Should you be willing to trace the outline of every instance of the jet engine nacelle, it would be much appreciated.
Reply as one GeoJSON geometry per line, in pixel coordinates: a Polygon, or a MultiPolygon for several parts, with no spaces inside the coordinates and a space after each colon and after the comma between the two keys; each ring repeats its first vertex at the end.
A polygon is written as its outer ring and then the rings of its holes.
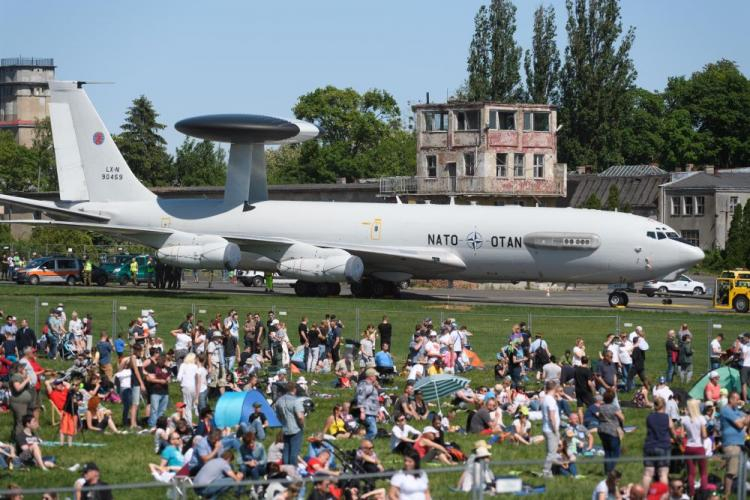
{"type": "Polygon", "coordinates": [[[168,244],[158,250],[156,255],[159,260],[165,263],[180,267],[196,269],[225,269],[230,270],[238,268],[241,258],[241,252],[238,245],[228,242],[224,238],[216,237],[203,242],[199,240],[194,244],[168,244]]]}
{"type": "Polygon", "coordinates": [[[357,282],[361,279],[364,269],[363,261],[358,257],[344,252],[340,255],[334,255],[327,257],[298,258],[283,260],[277,266],[279,273],[286,277],[294,278],[309,282],[325,283],[357,282]]]}

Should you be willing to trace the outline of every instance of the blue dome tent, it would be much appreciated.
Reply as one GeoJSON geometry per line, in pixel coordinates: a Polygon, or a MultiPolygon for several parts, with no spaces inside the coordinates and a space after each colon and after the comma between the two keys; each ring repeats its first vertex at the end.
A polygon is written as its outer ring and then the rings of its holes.
{"type": "Polygon", "coordinates": [[[256,390],[244,392],[228,392],[222,395],[217,403],[214,415],[215,422],[218,428],[224,428],[236,426],[241,422],[247,422],[250,415],[254,410],[254,404],[258,401],[261,405],[261,411],[266,416],[269,426],[273,428],[282,426],[275,412],[260,391],[256,390]]]}

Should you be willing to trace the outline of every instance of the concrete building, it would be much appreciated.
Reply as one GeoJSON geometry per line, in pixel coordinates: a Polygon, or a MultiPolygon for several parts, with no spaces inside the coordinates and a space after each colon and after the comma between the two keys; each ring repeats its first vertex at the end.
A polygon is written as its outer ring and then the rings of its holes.
{"type": "Polygon", "coordinates": [[[556,109],[549,105],[505,104],[493,102],[451,102],[446,104],[425,104],[414,106],[417,146],[417,171],[415,177],[393,177],[381,179],[380,195],[386,197],[400,196],[408,202],[425,201],[447,202],[452,196],[458,203],[470,201],[483,204],[555,205],[555,199],[566,194],[566,166],[557,164],[556,109]]]}
{"type": "Polygon", "coordinates": [[[0,130],[11,130],[18,143],[29,148],[33,142],[35,128],[37,120],[48,117],[48,104],[50,95],[49,81],[54,79],[55,70],[54,61],[50,58],[5,58],[0,60],[0,130]]]}
{"type": "Polygon", "coordinates": [[[735,208],[739,203],[745,207],[750,199],[750,172],[745,169],[738,171],[715,171],[712,167],[703,171],[684,176],[663,185],[661,190],[660,209],[661,215],[660,220],[679,231],[683,238],[699,246],[703,249],[724,248],[735,208]]]}

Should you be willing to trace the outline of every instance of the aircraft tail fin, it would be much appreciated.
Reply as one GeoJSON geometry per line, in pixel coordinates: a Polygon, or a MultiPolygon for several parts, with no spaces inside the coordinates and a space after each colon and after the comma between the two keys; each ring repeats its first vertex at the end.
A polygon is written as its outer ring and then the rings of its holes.
{"type": "Polygon", "coordinates": [[[50,83],[52,97],[50,105],[51,121],[61,199],[65,201],[130,201],[155,199],[155,195],[144,186],[131,171],[80,83],[56,81],[50,83]]]}

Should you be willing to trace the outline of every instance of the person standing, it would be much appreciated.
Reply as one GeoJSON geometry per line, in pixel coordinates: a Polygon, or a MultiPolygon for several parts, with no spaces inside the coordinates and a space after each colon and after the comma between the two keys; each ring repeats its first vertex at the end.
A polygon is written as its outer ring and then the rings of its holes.
{"type": "Polygon", "coordinates": [[[134,256],[130,261],[129,269],[131,281],[134,285],[138,285],[138,265],[137,260],[134,256]]]}
{"type": "Polygon", "coordinates": [[[99,364],[100,368],[111,382],[113,379],[112,356],[114,348],[106,331],[101,331],[100,341],[96,344],[96,349],[99,359],[99,364]]]}
{"type": "Polygon", "coordinates": [[[305,416],[302,399],[297,397],[297,384],[290,381],[287,385],[287,392],[276,401],[274,408],[278,417],[282,424],[284,445],[282,455],[282,460],[283,464],[296,465],[298,456],[301,448],[304,431],[305,416]]]}
{"type": "Polygon", "coordinates": [[[307,316],[303,316],[298,326],[299,345],[304,347],[304,362],[307,372],[312,371],[308,368],[311,355],[311,350],[309,337],[308,320],[307,316]]]}
{"type": "Polygon", "coordinates": [[[147,257],[146,267],[145,271],[148,288],[153,288],[154,277],[155,271],[155,266],[153,258],[150,256],[147,257]]]}
{"type": "Polygon", "coordinates": [[[583,356],[580,361],[581,363],[579,366],[575,366],[574,371],[575,390],[577,403],[577,409],[580,420],[583,420],[584,405],[587,407],[592,405],[594,401],[593,396],[596,389],[595,384],[594,376],[588,365],[588,356],[583,356]]]}
{"type": "Polygon", "coordinates": [[[683,384],[687,384],[691,381],[693,373],[693,358],[692,337],[690,333],[683,335],[683,339],[680,345],[680,350],[678,360],[678,370],[680,379],[683,384]]]}
{"type": "Polygon", "coordinates": [[[724,353],[721,343],[724,339],[723,333],[719,333],[710,343],[710,370],[717,370],[721,365],[721,357],[724,353]]]}
{"type": "Polygon", "coordinates": [[[22,353],[26,347],[32,347],[36,348],[36,338],[34,330],[30,328],[26,319],[22,319],[20,324],[20,328],[16,331],[16,347],[19,353],[22,353]]]}
{"type": "Polygon", "coordinates": [[[91,281],[93,266],[92,262],[89,256],[84,256],[83,273],[83,286],[91,286],[92,282],[91,281]]]}
{"type": "Polygon", "coordinates": [[[637,375],[641,381],[644,387],[648,390],[649,386],[645,371],[646,352],[648,351],[649,346],[644,336],[645,334],[642,329],[640,331],[636,330],[637,332],[632,341],[634,346],[632,356],[632,363],[629,375],[629,382],[632,389],[635,377],[637,375]]]}
{"type": "Polygon", "coordinates": [[[558,384],[554,381],[547,381],[545,384],[545,394],[542,403],[542,429],[545,439],[547,452],[543,472],[543,477],[548,478],[552,478],[552,466],[555,462],[557,455],[560,440],[559,431],[559,422],[560,424],[559,410],[555,396],[558,384]]]}
{"type": "Polygon", "coordinates": [[[149,384],[150,410],[149,419],[148,423],[150,428],[154,428],[159,417],[165,414],[167,408],[169,403],[169,395],[168,386],[171,376],[170,372],[165,365],[165,357],[161,356],[159,350],[152,347],[151,352],[151,363],[145,368],[147,380],[149,384]]]}
{"type": "Polygon", "coordinates": [[[197,408],[197,404],[198,368],[196,361],[196,357],[194,353],[188,353],[184,359],[183,363],[180,364],[177,375],[177,380],[180,384],[183,400],[186,406],[185,418],[192,427],[192,416],[197,408]]]}
{"type": "Polygon", "coordinates": [[[384,343],[388,343],[388,345],[391,345],[392,331],[392,326],[387,315],[384,315],[381,322],[377,327],[380,338],[380,345],[381,351],[384,343]]]}
{"type": "Polygon", "coordinates": [[[632,359],[633,345],[626,333],[620,333],[620,342],[618,350],[618,358],[619,358],[623,382],[626,393],[633,389],[632,380],[629,375],[632,367],[632,359]]]}
{"type": "Polygon", "coordinates": [[[673,330],[668,330],[665,346],[667,361],[667,366],[666,379],[668,383],[672,382],[679,355],[679,348],[676,336],[676,332],[673,330]]]}
{"type": "Polygon", "coordinates": [[[729,395],[728,400],[728,404],[721,408],[719,415],[723,447],[726,462],[725,465],[725,477],[724,482],[725,490],[725,498],[729,498],[734,481],[738,474],[740,465],[744,466],[744,463],[740,464],[742,457],[742,447],[745,445],[747,428],[750,423],[750,417],[741,411],[742,403],[739,395],[736,391],[732,391],[729,395]]]}
{"type": "Polygon", "coordinates": [[[661,397],[654,397],[654,411],[646,418],[647,433],[643,448],[644,458],[644,470],[642,483],[644,488],[648,489],[654,477],[654,471],[658,474],[658,482],[668,483],[669,463],[668,459],[670,455],[671,445],[671,438],[675,436],[671,420],[666,411],[666,401],[661,397]]]}
{"type": "Polygon", "coordinates": [[[612,404],[615,398],[615,391],[606,391],[603,396],[603,400],[604,404],[601,405],[597,414],[598,423],[598,430],[605,456],[604,473],[606,475],[616,467],[616,462],[620,455],[621,447],[620,449],[621,440],[620,436],[621,428],[624,423],[624,416],[620,409],[612,404]]]}
{"type": "Polygon", "coordinates": [[[688,473],[687,482],[691,499],[695,494],[695,483],[696,461],[700,470],[700,489],[705,490],[708,486],[707,460],[704,456],[706,452],[703,443],[707,436],[706,421],[700,410],[700,400],[696,399],[691,399],[687,401],[687,408],[688,416],[681,417],[681,422],[687,436],[687,442],[685,451],[685,455],[699,457],[687,461],[688,473]]]}
{"type": "Polygon", "coordinates": [[[358,383],[356,391],[357,397],[357,405],[360,410],[360,420],[365,421],[366,429],[365,439],[372,440],[377,436],[377,417],[380,407],[377,380],[378,372],[373,368],[368,368],[365,372],[365,376],[363,380],[358,383]]]}

